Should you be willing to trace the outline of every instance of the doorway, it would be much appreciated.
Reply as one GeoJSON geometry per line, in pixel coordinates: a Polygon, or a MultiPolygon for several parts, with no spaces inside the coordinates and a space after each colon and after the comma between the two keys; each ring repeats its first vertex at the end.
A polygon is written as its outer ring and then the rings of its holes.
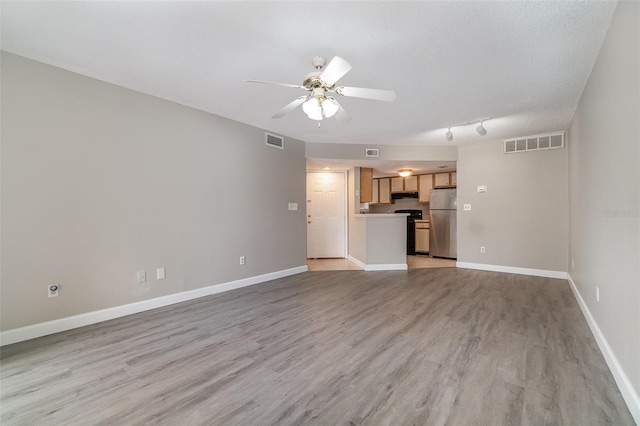
{"type": "Polygon", "coordinates": [[[346,210],[346,172],[308,172],[307,177],[307,201],[306,205],[307,221],[307,258],[346,258],[346,210]]]}

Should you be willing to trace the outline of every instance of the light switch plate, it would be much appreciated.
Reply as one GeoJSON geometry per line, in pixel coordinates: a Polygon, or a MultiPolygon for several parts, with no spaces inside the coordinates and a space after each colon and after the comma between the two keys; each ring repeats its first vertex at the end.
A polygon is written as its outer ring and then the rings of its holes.
{"type": "Polygon", "coordinates": [[[166,277],[166,269],[163,267],[159,268],[157,268],[157,280],[165,279],[166,277]]]}

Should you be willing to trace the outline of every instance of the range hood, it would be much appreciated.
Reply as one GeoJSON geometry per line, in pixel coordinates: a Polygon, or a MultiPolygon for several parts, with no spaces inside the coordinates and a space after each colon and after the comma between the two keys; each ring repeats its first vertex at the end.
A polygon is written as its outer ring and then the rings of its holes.
{"type": "Polygon", "coordinates": [[[392,193],[391,196],[392,199],[413,198],[418,198],[418,192],[398,192],[396,193],[392,193]]]}

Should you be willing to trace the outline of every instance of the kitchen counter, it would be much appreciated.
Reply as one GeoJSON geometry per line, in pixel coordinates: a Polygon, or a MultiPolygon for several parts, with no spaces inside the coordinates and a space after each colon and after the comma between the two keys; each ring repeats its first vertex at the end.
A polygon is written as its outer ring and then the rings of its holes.
{"type": "Polygon", "coordinates": [[[366,213],[353,215],[350,230],[350,238],[349,259],[367,271],[388,270],[407,270],[406,255],[406,230],[408,214],[400,213],[366,213]]]}

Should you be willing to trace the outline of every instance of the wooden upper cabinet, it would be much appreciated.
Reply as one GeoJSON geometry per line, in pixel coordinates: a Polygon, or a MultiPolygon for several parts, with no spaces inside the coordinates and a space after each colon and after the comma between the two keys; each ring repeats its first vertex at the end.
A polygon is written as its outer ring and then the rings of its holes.
{"type": "Polygon", "coordinates": [[[404,190],[403,178],[398,176],[399,177],[394,177],[390,178],[391,182],[391,192],[403,192],[404,190]]]}
{"type": "Polygon", "coordinates": [[[419,178],[419,203],[428,203],[430,200],[430,192],[433,187],[433,174],[428,174],[426,175],[419,175],[418,180],[419,178]]]}
{"type": "Polygon", "coordinates": [[[438,173],[434,175],[434,187],[448,187],[451,185],[450,180],[450,173],[446,172],[448,173],[438,173]]]}
{"type": "Polygon", "coordinates": [[[391,187],[390,178],[379,178],[379,204],[391,204],[391,187]]]}
{"type": "Polygon", "coordinates": [[[457,186],[457,172],[451,172],[451,186],[457,186]]]}
{"type": "Polygon", "coordinates": [[[416,176],[402,177],[399,176],[395,177],[391,177],[391,193],[404,192],[418,192],[418,177],[416,176]]]}
{"type": "Polygon", "coordinates": [[[373,200],[373,168],[360,168],[360,203],[371,203],[373,200]]]}
{"type": "Polygon", "coordinates": [[[412,175],[414,176],[409,176],[404,178],[404,191],[413,192],[419,191],[418,190],[418,176],[416,175],[412,175]]]}
{"type": "Polygon", "coordinates": [[[379,202],[379,179],[374,179],[372,180],[373,184],[373,191],[372,204],[378,204],[379,202]]]}

